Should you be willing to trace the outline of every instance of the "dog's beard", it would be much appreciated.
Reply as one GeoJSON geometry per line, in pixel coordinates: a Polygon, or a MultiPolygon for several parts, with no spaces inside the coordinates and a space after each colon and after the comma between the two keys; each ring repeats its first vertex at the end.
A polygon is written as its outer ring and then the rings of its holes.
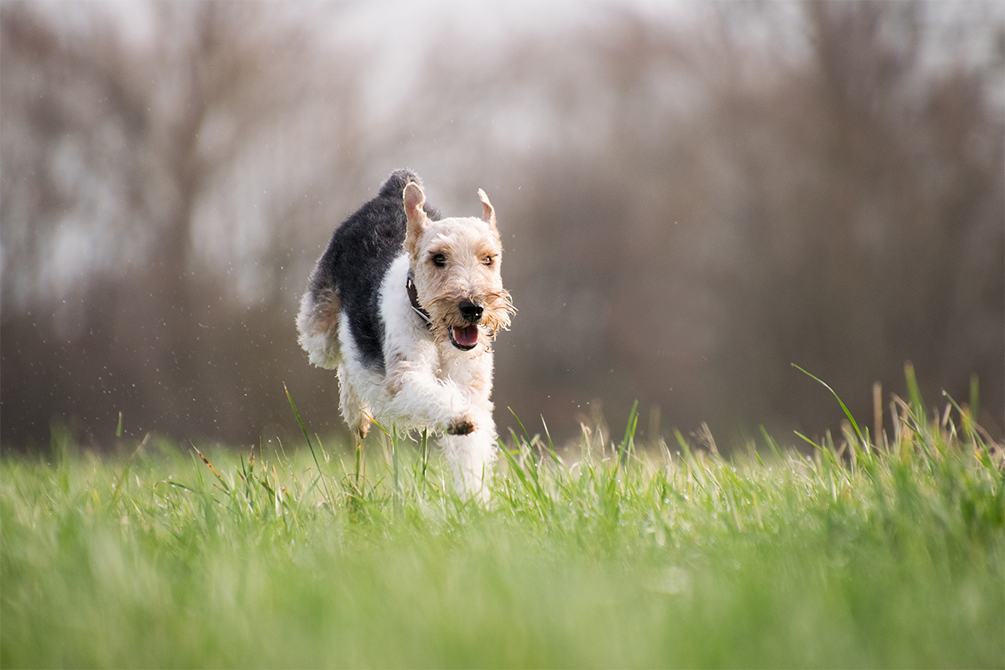
{"type": "Polygon", "coordinates": [[[502,289],[475,297],[483,306],[484,311],[478,323],[472,324],[465,320],[457,310],[457,306],[462,298],[457,296],[445,297],[430,301],[426,307],[430,315],[430,324],[436,340],[443,344],[447,344],[464,351],[473,350],[481,341],[486,351],[490,351],[490,344],[495,338],[499,331],[509,329],[511,316],[515,312],[509,293],[502,289]]]}

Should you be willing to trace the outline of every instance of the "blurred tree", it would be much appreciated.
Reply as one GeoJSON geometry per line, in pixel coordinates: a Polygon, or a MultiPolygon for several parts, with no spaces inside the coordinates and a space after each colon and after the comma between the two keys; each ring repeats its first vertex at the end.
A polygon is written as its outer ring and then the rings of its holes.
{"type": "Polygon", "coordinates": [[[349,170],[336,153],[355,142],[354,80],[345,68],[310,66],[322,56],[308,33],[275,5],[219,2],[189,5],[150,3],[149,43],[131,46],[107,13],[83,10],[84,26],[66,27],[30,3],[5,3],[0,12],[3,35],[3,264],[3,436],[7,442],[45,439],[50,419],[78,420],[88,431],[114,430],[117,411],[124,411],[127,428],[240,440],[257,439],[264,422],[284,417],[280,372],[299,364],[287,296],[280,288],[288,273],[304,269],[290,251],[332,204],[325,182],[349,170]],[[320,118],[306,135],[297,126],[312,115],[320,118]]]}
{"type": "MultiPolygon", "coordinates": [[[[750,402],[748,416],[786,417],[811,426],[834,421],[838,413],[801,396],[785,362],[797,362],[830,381],[861,416],[868,413],[869,378],[881,380],[887,389],[903,389],[903,362],[913,360],[933,402],[941,388],[965,398],[969,375],[980,370],[990,409],[1001,408],[1005,294],[1000,280],[1005,246],[1003,199],[1003,124],[992,103],[981,70],[958,62],[940,71],[926,68],[924,56],[939,26],[924,3],[854,3],[808,3],[804,6],[810,58],[786,80],[767,90],[737,89],[712,122],[727,132],[733,151],[735,182],[723,187],[717,199],[738,243],[731,263],[717,269],[725,303],[723,363],[738,374],[719,383],[738,384],[750,402]]],[[[993,413],[985,417],[994,424],[1002,417],[993,413]]]]}
{"type": "Polygon", "coordinates": [[[310,266],[336,224],[369,195],[390,169],[409,164],[425,176],[432,201],[450,213],[477,213],[474,188],[487,187],[498,209],[507,251],[504,272],[520,313],[497,345],[496,403],[529,420],[544,413],[554,434],[571,434],[581,417],[596,422],[599,397],[615,426],[635,397],[663,409],[649,424],[688,428],[708,419],[717,434],[757,426],[814,430],[841,421],[832,399],[788,367],[794,361],[831,382],[859,416],[871,413],[870,383],[902,390],[902,364],[912,359],[933,403],[939,387],[964,398],[970,373],[981,375],[986,425],[1004,424],[1005,256],[1003,145],[1005,6],[995,2],[695,3],[670,12],[634,4],[545,8],[522,23],[440,21],[462,5],[415,13],[375,10],[366,31],[345,5],[281,5],[259,2],[134,4],[142,29],[123,30],[123,14],[102,3],[0,4],[0,197],[2,289],[0,320],[0,437],[5,445],[44,442],[53,416],[106,442],[123,410],[126,429],[245,442],[292,425],[281,389],[284,381],[319,431],[338,428],[333,375],[311,369],[296,345],[292,318],[310,266]]]}
{"type": "MultiPolygon", "coordinates": [[[[614,8],[605,20],[521,42],[502,71],[510,74],[476,96],[495,105],[493,113],[471,119],[470,135],[483,138],[530,106],[537,121],[527,141],[499,159],[499,179],[524,185],[499,203],[516,229],[506,271],[520,313],[511,336],[500,344],[499,392],[525,417],[544,412],[555,426],[570,428],[588,400],[604,397],[616,417],[637,397],[656,404],[671,425],[696,425],[703,420],[744,432],[760,423],[811,430],[841,422],[840,408],[788,365],[797,362],[832,382],[860,416],[871,413],[870,386],[878,378],[888,391],[903,390],[903,363],[914,360],[933,404],[941,388],[965,398],[970,374],[979,373],[986,398],[984,421],[993,427],[1003,421],[1003,251],[1002,6],[990,3],[808,3],[709,4],[692,23],[659,22],[632,9],[614,8]]],[[[467,72],[456,66],[431,76],[458,97],[485,81],[480,67],[467,72]]]]}

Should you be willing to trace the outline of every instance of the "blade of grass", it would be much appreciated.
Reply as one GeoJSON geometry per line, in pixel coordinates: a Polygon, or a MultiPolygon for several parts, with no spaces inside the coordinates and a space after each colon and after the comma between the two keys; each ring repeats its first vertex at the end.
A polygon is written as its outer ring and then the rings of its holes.
{"type": "Polygon", "coordinates": [[[289,403],[292,409],[306,441],[315,463],[321,476],[323,486],[330,506],[332,503],[332,498],[326,482],[323,475],[324,474],[317,457],[312,443],[301,416],[289,391],[284,382],[284,390],[289,403]]]}
{"type": "Polygon", "coordinates": [[[225,491],[230,495],[230,487],[220,474],[201,451],[193,443],[189,443],[195,451],[209,469],[216,477],[224,487],[225,491]]]}
{"type": "Polygon", "coordinates": [[[144,447],[150,438],[151,433],[147,433],[144,438],[128,459],[122,472],[114,484],[114,489],[112,497],[109,504],[113,508],[120,497],[123,483],[127,477],[136,456],[144,447]]]}
{"type": "Polygon", "coordinates": [[[850,411],[837,393],[825,382],[796,364],[794,362],[790,365],[819,383],[827,389],[833,395],[840,405],[845,415],[848,419],[861,443],[868,448],[868,443],[850,411]]]}
{"type": "Polygon", "coordinates": [[[629,414],[623,439],[619,447],[619,454],[626,464],[634,449],[634,436],[637,428],[638,418],[638,400],[635,400],[629,414]]]}

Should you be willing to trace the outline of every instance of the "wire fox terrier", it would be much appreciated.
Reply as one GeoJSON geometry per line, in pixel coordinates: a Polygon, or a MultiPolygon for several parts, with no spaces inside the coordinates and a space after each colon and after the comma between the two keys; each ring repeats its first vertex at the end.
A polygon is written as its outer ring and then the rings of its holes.
{"type": "Polygon", "coordinates": [[[494,209],[484,191],[477,191],[483,208],[482,217],[444,218],[426,203],[419,177],[407,169],[392,172],[377,195],[339,225],[312,273],[297,319],[300,343],[315,366],[338,370],[341,414],[349,426],[364,438],[373,421],[403,429],[426,428],[442,436],[441,443],[459,491],[485,499],[488,491],[483,485],[494,459],[496,435],[491,398],[493,359],[491,344],[499,330],[507,328],[514,309],[500,277],[501,244],[494,209]]]}

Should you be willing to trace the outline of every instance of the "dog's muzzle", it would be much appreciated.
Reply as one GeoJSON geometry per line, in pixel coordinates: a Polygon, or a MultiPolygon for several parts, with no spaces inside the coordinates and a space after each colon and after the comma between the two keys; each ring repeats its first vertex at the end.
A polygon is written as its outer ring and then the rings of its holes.
{"type": "Polygon", "coordinates": [[[484,311],[482,305],[466,298],[457,305],[461,316],[470,325],[464,326],[453,326],[449,328],[449,335],[452,344],[459,349],[467,351],[476,347],[478,343],[479,331],[477,323],[481,318],[484,311]]]}
{"type": "Polygon", "coordinates": [[[482,305],[466,298],[458,304],[458,310],[462,318],[471,325],[463,326],[454,326],[449,328],[449,335],[452,344],[459,349],[467,351],[476,347],[478,343],[479,331],[477,324],[480,320],[484,311],[482,305]]]}

